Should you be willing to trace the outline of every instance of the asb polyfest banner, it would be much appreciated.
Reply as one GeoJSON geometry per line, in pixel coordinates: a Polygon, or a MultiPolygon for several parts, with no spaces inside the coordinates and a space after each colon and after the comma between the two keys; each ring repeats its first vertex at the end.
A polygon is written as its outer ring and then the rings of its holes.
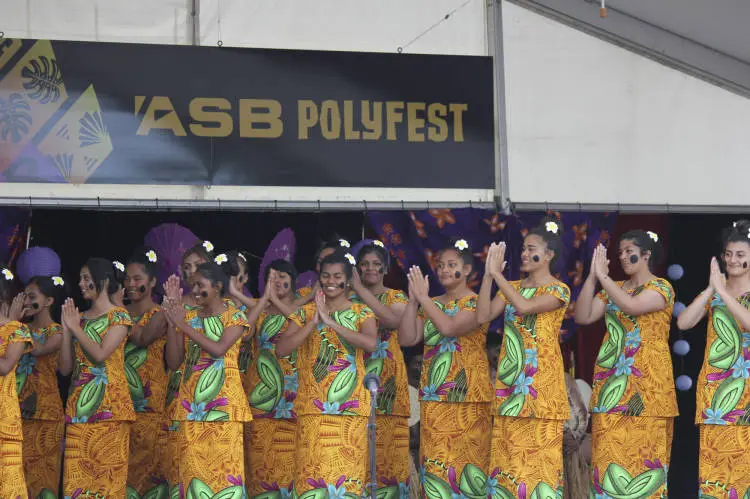
{"type": "Polygon", "coordinates": [[[489,57],[476,57],[272,50],[34,40],[0,39],[0,182],[23,182],[115,184],[450,188],[494,189],[494,124],[492,62],[489,57]]]}

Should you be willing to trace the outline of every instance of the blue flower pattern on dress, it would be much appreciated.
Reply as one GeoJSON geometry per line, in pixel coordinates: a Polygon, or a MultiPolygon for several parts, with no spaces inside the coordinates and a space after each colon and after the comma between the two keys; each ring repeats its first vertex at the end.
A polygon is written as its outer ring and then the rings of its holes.
{"type": "Polygon", "coordinates": [[[625,375],[629,376],[632,372],[631,367],[634,365],[635,359],[631,357],[627,358],[622,354],[620,354],[616,363],[616,376],[625,375]]]}

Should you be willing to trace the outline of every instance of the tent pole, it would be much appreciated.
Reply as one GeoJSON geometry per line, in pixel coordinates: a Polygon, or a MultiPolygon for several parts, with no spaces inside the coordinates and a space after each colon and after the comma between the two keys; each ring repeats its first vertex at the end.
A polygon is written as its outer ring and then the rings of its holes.
{"type": "Polygon", "coordinates": [[[506,102],[504,72],[502,17],[501,0],[490,0],[487,5],[486,25],[487,29],[488,48],[493,60],[494,80],[495,145],[495,201],[499,210],[509,215],[511,209],[511,205],[509,197],[508,153],[507,140],[506,111],[506,102]]]}
{"type": "Polygon", "coordinates": [[[200,0],[190,0],[191,4],[191,11],[192,29],[191,44],[194,46],[200,45],[200,0]]]}

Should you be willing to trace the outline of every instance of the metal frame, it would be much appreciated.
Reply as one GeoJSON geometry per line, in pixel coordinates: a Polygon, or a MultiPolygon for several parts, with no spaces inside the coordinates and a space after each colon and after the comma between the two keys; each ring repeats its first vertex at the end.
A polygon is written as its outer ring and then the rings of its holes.
{"type": "Polygon", "coordinates": [[[119,210],[304,210],[416,210],[420,209],[473,207],[495,209],[494,191],[490,189],[431,189],[350,187],[344,188],[320,187],[254,186],[131,185],[95,184],[20,183],[0,183],[0,205],[39,207],[81,208],[119,210]]]}
{"type": "Polygon", "coordinates": [[[750,213],[750,205],[694,205],[618,204],[578,203],[513,203],[511,207],[512,212],[533,211],[547,211],[551,210],[572,212],[581,211],[635,213],[687,213],[720,214],[750,213]]]}
{"type": "Polygon", "coordinates": [[[605,20],[600,19],[598,2],[590,0],[505,0],[593,36],[725,89],[744,97],[750,97],[750,64],[684,37],[636,18],[610,7],[607,8],[608,14],[605,20]]]}
{"type": "Polygon", "coordinates": [[[495,147],[495,192],[496,204],[499,209],[507,214],[510,212],[510,201],[507,133],[505,80],[504,75],[505,70],[504,63],[502,17],[502,7],[501,0],[487,0],[487,30],[488,48],[493,60],[494,78],[495,147]]]}

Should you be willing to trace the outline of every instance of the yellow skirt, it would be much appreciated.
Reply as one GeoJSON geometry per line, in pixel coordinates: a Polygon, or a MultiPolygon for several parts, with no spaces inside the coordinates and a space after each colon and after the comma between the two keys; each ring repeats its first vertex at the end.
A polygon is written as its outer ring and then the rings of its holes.
{"type": "Polygon", "coordinates": [[[378,484],[378,489],[393,488],[403,491],[408,494],[410,483],[410,459],[408,418],[400,416],[378,415],[376,419],[376,469],[378,484]]]}
{"type": "Polygon", "coordinates": [[[243,422],[203,422],[181,421],[179,431],[174,433],[178,440],[176,444],[180,451],[178,459],[178,484],[190,497],[211,497],[221,493],[229,497],[236,497],[231,494],[240,494],[244,489],[243,422]]]}
{"type": "Polygon", "coordinates": [[[492,443],[490,465],[490,485],[510,494],[528,497],[536,491],[539,497],[554,497],[558,490],[562,493],[563,481],[563,420],[552,420],[495,416],[492,433],[492,443]]]}
{"type": "Polygon", "coordinates": [[[0,498],[5,498],[14,499],[27,497],[27,488],[24,474],[22,454],[22,434],[21,425],[11,424],[13,425],[0,425],[0,498]]]}
{"type": "Polygon", "coordinates": [[[310,490],[323,489],[327,494],[329,485],[335,487],[338,498],[347,492],[359,496],[364,492],[367,483],[368,457],[367,428],[368,418],[359,416],[317,415],[302,415],[298,417],[297,430],[298,453],[295,465],[295,491],[300,495],[310,490]]]}
{"type": "Polygon", "coordinates": [[[65,424],[61,421],[24,420],[22,425],[23,431],[23,459],[26,481],[31,497],[35,498],[43,492],[50,493],[57,497],[60,483],[62,467],[62,448],[65,424]]]}
{"type": "Polygon", "coordinates": [[[67,424],[66,429],[63,472],[63,486],[64,496],[84,495],[87,493],[92,496],[98,494],[107,497],[126,497],[126,483],[128,474],[129,436],[131,423],[123,421],[74,424],[67,424]]]}
{"type": "Polygon", "coordinates": [[[718,499],[729,499],[732,491],[736,493],[735,497],[742,498],[750,495],[750,426],[738,426],[700,425],[700,442],[699,463],[700,489],[701,493],[718,499]]]}
{"type": "Polygon", "coordinates": [[[424,497],[439,499],[453,494],[474,495],[486,495],[486,490],[482,484],[482,490],[473,490],[472,485],[486,482],[488,473],[490,457],[490,438],[492,427],[492,412],[491,403],[461,403],[427,402],[423,401],[421,405],[420,428],[420,450],[422,466],[419,473],[424,497]],[[461,491],[459,485],[472,489],[461,491]],[[465,474],[467,479],[461,480],[465,474]]]}
{"type": "Polygon", "coordinates": [[[138,413],[135,423],[131,425],[129,450],[128,477],[127,483],[129,490],[137,492],[139,496],[144,496],[150,491],[160,497],[160,489],[164,489],[168,493],[169,487],[167,466],[168,468],[169,458],[167,454],[167,433],[164,428],[165,423],[162,415],[138,413]]]}
{"type": "Polygon", "coordinates": [[[592,415],[592,491],[596,494],[629,494],[643,499],[667,497],[667,472],[670,461],[673,432],[673,418],[635,417],[597,413],[592,415]],[[610,490],[608,484],[619,484],[619,490],[610,490]],[[632,484],[630,489],[627,484],[632,484]]]}
{"type": "Polygon", "coordinates": [[[250,498],[271,492],[284,490],[292,495],[295,469],[297,428],[296,421],[292,420],[265,418],[256,418],[250,423],[245,423],[245,473],[247,477],[247,490],[250,498]]]}

